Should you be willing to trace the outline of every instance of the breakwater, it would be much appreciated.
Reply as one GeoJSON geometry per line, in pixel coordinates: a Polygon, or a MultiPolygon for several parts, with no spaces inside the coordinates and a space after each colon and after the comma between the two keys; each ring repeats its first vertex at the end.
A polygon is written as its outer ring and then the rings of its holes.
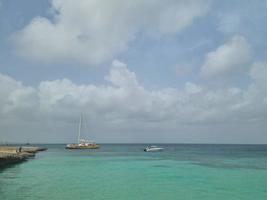
{"type": "Polygon", "coordinates": [[[33,158],[37,152],[46,150],[46,148],[37,147],[27,146],[0,146],[0,167],[5,167],[9,165],[19,163],[28,160],[29,158],[33,158]]]}

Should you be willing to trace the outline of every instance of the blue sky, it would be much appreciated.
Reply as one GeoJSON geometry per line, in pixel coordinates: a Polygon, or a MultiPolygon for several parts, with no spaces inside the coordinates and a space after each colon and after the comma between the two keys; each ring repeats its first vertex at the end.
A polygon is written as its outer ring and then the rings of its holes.
{"type": "Polygon", "coordinates": [[[0,0],[0,118],[5,119],[0,122],[2,132],[2,141],[23,141],[30,138],[37,142],[70,142],[75,138],[77,121],[80,111],[87,115],[91,133],[84,133],[86,137],[92,137],[101,142],[165,142],[246,143],[267,143],[266,126],[267,81],[263,80],[267,74],[266,53],[267,27],[267,1],[217,1],[207,0],[187,1],[183,0],[151,1],[126,1],[114,0],[104,4],[95,0],[86,1],[40,0],[15,1],[0,0]],[[222,127],[228,133],[223,133],[218,127],[222,127]],[[22,126],[25,130],[17,134],[22,126]]]}
{"type": "MultiPolygon", "coordinates": [[[[267,37],[267,29],[264,24],[267,17],[266,10],[266,2],[262,1],[226,1],[222,2],[216,1],[212,1],[209,10],[205,16],[195,19],[189,27],[176,34],[165,36],[159,36],[157,32],[147,36],[143,33],[137,34],[136,39],[129,43],[128,49],[113,57],[128,63],[130,69],[134,71],[143,82],[149,76],[150,84],[156,84],[159,86],[167,86],[176,87],[186,81],[198,80],[196,74],[204,59],[205,54],[213,50],[234,34],[240,34],[246,37],[255,52],[254,55],[255,59],[264,59],[266,46],[262,41],[267,37]],[[175,73],[177,65],[186,65],[191,67],[195,73],[191,73],[181,77],[175,73]],[[223,28],[221,24],[224,24],[225,30],[220,30],[223,28]],[[227,22],[222,22],[224,17],[227,22]]],[[[103,74],[107,73],[110,60],[97,65],[98,66],[79,63],[69,63],[45,64],[42,62],[31,62],[17,56],[10,40],[11,35],[22,29],[36,16],[41,16],[49,19],[53,19],[53,15],[51,11],[51,3],[47,0],[34,1],[30,0],[24,1],[2,1],[1,12],[0,34],[1,44],[1,71],[26,83],[33,84],[38,84],[41,80],[63,78],[69,78],[79,83],[83,82],[88,83],[92,81],[102,81],[103,74]],[[36,75],[33,76],[24,75],[17,71],[20,67],[22,71],[30,71],[36,75]]]]}

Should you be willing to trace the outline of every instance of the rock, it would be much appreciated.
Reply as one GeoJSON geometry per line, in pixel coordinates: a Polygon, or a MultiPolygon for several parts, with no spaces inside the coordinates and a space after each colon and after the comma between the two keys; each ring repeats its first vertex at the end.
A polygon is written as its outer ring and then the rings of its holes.
{"type": "Polygon", "coordinates": [[[25,161],[30,158],[34,157],[35,155],[38,151],[43,151],[47,150],[47,148],[33,147],[27,147],[9,146],[0,146],[0,167],[5,167],[9,165],[19,163],[25,161]]]}

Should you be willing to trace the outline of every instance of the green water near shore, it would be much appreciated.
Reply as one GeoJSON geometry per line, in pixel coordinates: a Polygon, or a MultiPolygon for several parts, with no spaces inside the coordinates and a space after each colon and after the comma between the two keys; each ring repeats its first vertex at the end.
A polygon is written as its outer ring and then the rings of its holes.
{"type": "Polygon", "coordinates": [[[100,150],[86,151],[82,150],[74,151],[65,150],[62,145],[50,145],[48,151],[37,154],[36,158],[15,166],[0,171],[0,200],[27,199],[27,200],[40,199],[88,199],[92,200],[111,199],[117,200],[166,199],[178,199],[185,200],[190,199],[205,200],[214,199],[218,200],[222,199],[235,200],[267,199],[267,146],[223,145],[163,145],[166,151],[155,153],[147,153],[142,151],[143,145],[102,145],[100,150]]]}

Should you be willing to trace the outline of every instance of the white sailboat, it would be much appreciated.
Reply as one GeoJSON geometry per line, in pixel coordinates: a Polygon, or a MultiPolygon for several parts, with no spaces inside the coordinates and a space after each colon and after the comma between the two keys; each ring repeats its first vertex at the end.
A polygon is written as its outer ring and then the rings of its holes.
{"type": "Polygon", "coordinates": [[[81,138],[81,130],[83,118],[82,119],[82,115],[81,113],[80,118],[78,130],[78,134],[77,143],[69,144],[66,145],[66,149],[95,149],[99,148],[99,145],[97,144],[93,141],[82,139],[81,138]]]}

